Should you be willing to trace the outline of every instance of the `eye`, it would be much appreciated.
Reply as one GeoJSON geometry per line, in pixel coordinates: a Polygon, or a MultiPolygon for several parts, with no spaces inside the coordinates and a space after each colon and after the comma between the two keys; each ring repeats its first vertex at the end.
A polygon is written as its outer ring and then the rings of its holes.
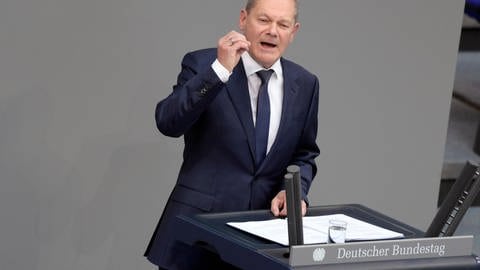
{"type": "Polygon", "coordinates": [[[291,24],[287,22],[280,22],[279,25],[281,28],[286,29],[290,28],[291,24]]]}
{"type": "Polygon", "coordinates": [[[262,23],[267,23],[270,21],[266,18],[260,17],[262,18],[257,19],[262,23]]]}

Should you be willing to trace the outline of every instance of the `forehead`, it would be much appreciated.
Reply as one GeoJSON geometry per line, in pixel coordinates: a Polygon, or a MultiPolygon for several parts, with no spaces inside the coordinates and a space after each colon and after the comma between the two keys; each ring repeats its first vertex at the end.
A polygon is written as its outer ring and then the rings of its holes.
{"type": "Polygon", "coordinates": [[[264,15],[280,19],[287,20],[294,20],[296,13],[296,4],[294,0],[257,0],[250,10],[253,14],[258,15],[264,15]]]}

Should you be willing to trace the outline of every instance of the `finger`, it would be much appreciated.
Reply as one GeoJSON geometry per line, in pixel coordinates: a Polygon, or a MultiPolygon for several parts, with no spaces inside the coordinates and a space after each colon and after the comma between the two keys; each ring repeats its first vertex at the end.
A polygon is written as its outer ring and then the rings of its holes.
{"type": "Polygon", "coordinates": [[[227,37],[227,40],[235,42],[238,41],[247,41],[246,37],[244,35],[237,33],[238,34],[232,35],[227,37]]]}
{"type": "Polygon", "coordinates": [[[287,209],[286,200],[285,202],[284,200],[279,203],[279,207],[280,213],[279,211],[279,216],[283,216],[282,217],[287,215],[287,209]]]}
{"type": "Polygon", "coordinates": [[[307,212],[307,206],[305,202],[303,200],[301,205],[302,209],[302,216],[305,216],[307,212]]]}
{"type": "Polygon", "coordinates": [[[250,44],[248,41],[238,40],[240,41],[232,41],[232,43],[231,48],[236,51],[244,51],[249,50],[250,44]]]}
{"type": "Polygon", "coordinates": [[[232,45],[238,41],[247,41],[246,37],[242,34],[234,31],[232,31],[226,35],[222,38],[221,39],[222,42],[226,44],[231,46],[232,45]]]}
{"type": "Polygon", "coordinates": [[[231,31],[225,35],[225,37],[230,38],[236,37],[240,37],[244,36],[244,35],[236,31],[233,30],[231,31]]]}
{"type": "Polygon", "coordinates": [[[223,50],[224,50],[232,52],[236,52],[241,51],[239,52],[243,53],[243,51],[249,50],[250,44],[251,43],[245,40],[221,40],[223,41],[219,41],[218,46],[220,48],[223,50]]]}
{"type": "Polygon", "coordinates": [[[279,216],[287,216],[287,208],[285,204],[279,214],[279,216]]]}
{"type": "Polygon", "coordinates": [[[227,48],[233,45],[233,35],[229,34],[226,35],[220,38],[219,39],[217,43],[218,45],[218,47],[223,47],[227,48]]]}
{"type": "Polygon", "coordinates": [[[232,39],[230,38],[221,38],[218,42],[218,47],[222,47],[223,48],[228,49],[234,45],[234,43],[232,39]]]}
{"type": "Polygon", "coordinates": [[[277,205],[273,203],[271,205],[271,211],[273,215],[277,217],[279,214],[279,210],[277,205]]]}
{"type": "Polygon", "coordinates": [[[240,34],[234,31],[232,31],[228,33],[221,38],[220,39],[221,42],[226,43],[231,43],[231,41],[235,40],[239,40],[242,38],[237,35],[240,34]]]}
{"type": "Polygon", "coordinates": [[[280,208],[281,202],[276,198],[274,198],[271,203],[271,211],[274,216],[278,216],[280,212],[280,208]]]}

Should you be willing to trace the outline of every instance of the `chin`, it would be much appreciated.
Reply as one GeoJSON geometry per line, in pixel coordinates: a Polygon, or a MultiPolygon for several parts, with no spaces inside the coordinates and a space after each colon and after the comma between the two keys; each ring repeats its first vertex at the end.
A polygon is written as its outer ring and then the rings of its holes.
{"type": "Polygon", "coordinates": [[[269,66],[268,67],[274,64],[280,57],[281,56],[277,54],[265,53],[260,57],[259,58],[258,57],[259,61],[257,61],[265,66],[269,66]]]}
{"type": "Polygon", "coordinates": [[[280,58],[280,54],[276,51],[263,50],[261,49],[262,50],[257,50],[255,54],[251,56],[257,61],[257,62],[263,66],[267,66],[268,67],[272,65],[280,58]]]}
{"type": "Polygon", "coordinates": [[[270,67],[271,66],[276,62],[279,57],[278,58],[276,57],[274,58],[262,59],[261,63],[266,67],[270,67]]]}

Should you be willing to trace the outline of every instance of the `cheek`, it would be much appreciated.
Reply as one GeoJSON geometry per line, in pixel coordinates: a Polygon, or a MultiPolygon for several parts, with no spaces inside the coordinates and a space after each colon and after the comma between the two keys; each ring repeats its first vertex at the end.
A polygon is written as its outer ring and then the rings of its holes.
{"type": "Polygon", "coordinates": [[[286,42],[289,43],[293,40],[294,35],[292,33],[288,32],[289,33],[285,33],[284,37],[285,37],[286,42]]]}
{"type": "Polygon", "coordinates": [[[245,32],[244,30],[244,34],[247,39],[248,40],[253,41],[257,39],[258,39],[258,38],[260,34],[256,31],[254,30],[256,29],[247,28],[245,32]]]}
{"type": "Polygon", "coordinates": [[[294,39],[295,35],[294,34],[290,34],[289,41],[290,44],[294,39]]]}

